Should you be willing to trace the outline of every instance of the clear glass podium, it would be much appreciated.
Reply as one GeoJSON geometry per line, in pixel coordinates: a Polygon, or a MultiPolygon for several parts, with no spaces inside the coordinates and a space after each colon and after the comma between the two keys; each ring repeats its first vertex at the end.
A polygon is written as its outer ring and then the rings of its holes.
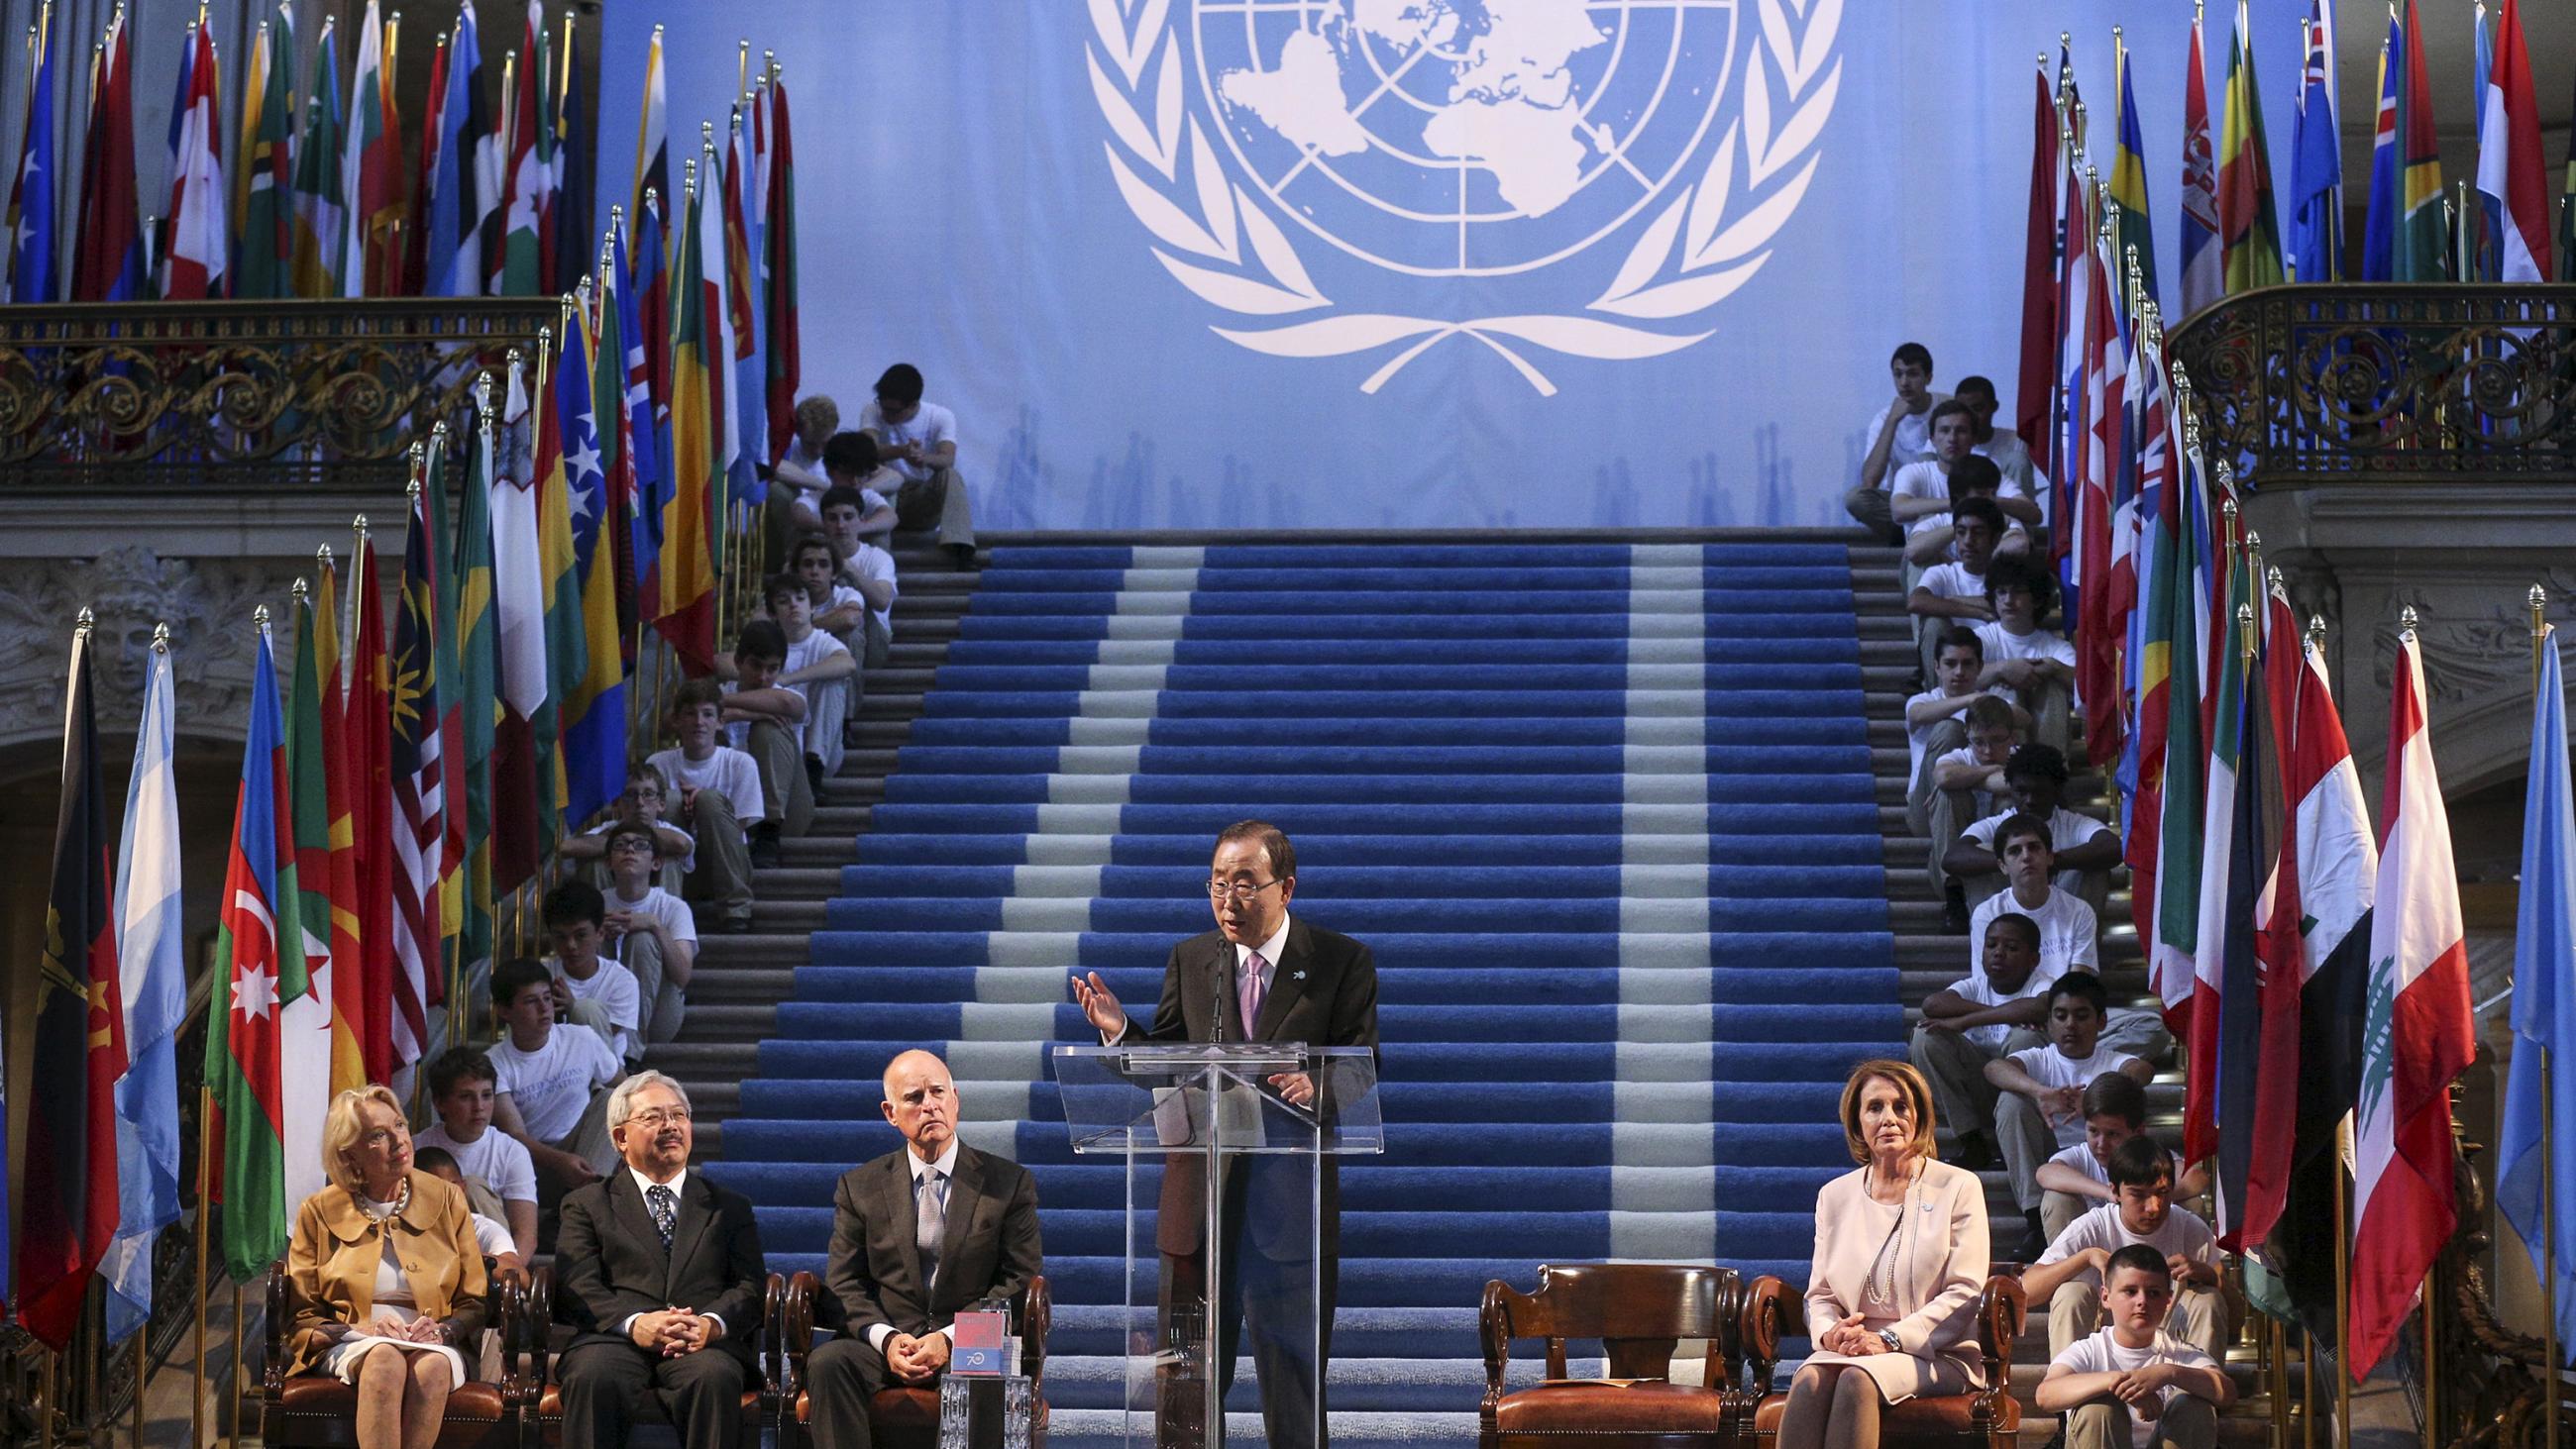
{"type": "Polygon", "coordinates": [[[1215,1449],[1224,1442],[1225,1370],[1238,1351],[1260,1391],[1262,1439],[1270,1449],[1314,1449],[1320,1417],[1338,1248],[1336,1158],[1384,1151],[1374,1055],[1369,1048],[1307,1048],[1291,1042],[1212,1045],[1058,1046],[1053,1063],[1073,1149],[1078,1155],[1119,1158],[1125,1180],[1121,1229],[1122,1436],[1129,1449],[1215,1449]],[[1310,1101],[1292,1102],[1299,1076],[1314,1087],[1310,1101]]]}

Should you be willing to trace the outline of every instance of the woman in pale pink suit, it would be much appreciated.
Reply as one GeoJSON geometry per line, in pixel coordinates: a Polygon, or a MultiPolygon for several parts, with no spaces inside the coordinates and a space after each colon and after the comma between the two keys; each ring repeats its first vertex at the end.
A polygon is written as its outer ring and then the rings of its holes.
{"type": "Polygon", "coordinates": [[[1882,1406],[1916,1397],[1958,1394],[1983,1386],[1973,1313],[1989,1268],[1989,1237],[1982,1184],[1976,1174],[1936,1161],[1931,1091],[1920,1072],[1904,1062],[1873,1059],[1854,1068],[1841,1099],[1841,1117],[1858,1170],[1833,1179],[1820,1190],[1806,1310],[1814,1352],[1794,1379],[1778,1435],[1778,1449],[1875,1449],[1882,1406]]]}

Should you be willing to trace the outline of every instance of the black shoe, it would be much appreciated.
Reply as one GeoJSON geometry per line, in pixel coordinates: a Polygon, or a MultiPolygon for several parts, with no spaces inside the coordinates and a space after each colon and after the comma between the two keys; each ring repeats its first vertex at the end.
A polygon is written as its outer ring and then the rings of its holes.
{"type": "Polygon", "coordinates": [[[779,826],[773,822],[764,822],[754,827],[749,843],[748,853],[751,864],[757,868],[775,867],[780,863],[781,851],[779,826]]]}
{"type": "Polygon", "coordinates": [[[802,761],[812,796],[819,803],[824,791],[824,769],[819,756],[807,753],[802,761]]]}
{"type": "Polygon", "coordinates": [[[2031,1209],[2024,1213],[2027,1232],[2023,1260],[2027,1263],[2035,1263],[2044,1256],[2049,1245],[2049,1237],[2045,1230],[2039,1210],[2031,1209]]]}
{"type": "Polygon", "coordinates": [[[1961,936],[1968,934],[1970,929],[1970,914],[1965,904],[1963,887],[1954,882],[1946,888],[1941,923],[1941,932],[1946,935],[1961,936]]]}
{"type": "Polygon", "coordinates": [[[975,544],[950,543],[941,545],[956,568],[969,570],[975,566],[977,551],[975,544]]]}
{"type": "Polygon", "coordinates": [[[1965,1133],[1955,1139],[1953,1165],[1970,1172],[1981,1172],[1994,1163],[1994,1147],[1984,1133],[1965,1133]]]}

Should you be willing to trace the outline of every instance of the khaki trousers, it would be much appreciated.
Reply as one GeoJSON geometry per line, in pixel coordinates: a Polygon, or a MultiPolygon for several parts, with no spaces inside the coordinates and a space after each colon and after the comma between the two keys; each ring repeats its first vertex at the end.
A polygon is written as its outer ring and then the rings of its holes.
{"type": "Polygon", "coordinates": [[[2103,1205],[2105,1200],[2070,1193],[2048,1190],[2041,1193],[2040,1210],[2043,1229],[2052,1242],[2070,1225],[2086,1212],[2103,1205]]]}
{"type": "Polygon", "coordinates": [[[765,801],[770,809],[769,819],[779,824],[784,835],[799,838],[810,829],[815,808],[811,785],[804,769],[803,752],[793,731],[771,720],[755,720],[747,731],[746,750],[756,764],[765,801]]]}
{"type": "Polygon", "coordinates": [[[1936,1032],[1919,1025],[1912,1034],[1910,1060],[1925,1076],[1932,1090],[1937,1119],[1951,1123],[1955,1132],[1964,1135],[1986,1131],[1995,1114],[1998,1091],[1983,1076],[1986,1062],[2011,1052],[2044,1044],[2044,1038],[2032,1030],[2015,1028],[2000,1051],[1990,1052],[1958,1032],[1936,1032]]]}
{"type": "Polygon", "coordinates": [[[2004,1160],[2015,1205],[2024,1213],[2043,1206],[2035,1172],[2061,1147],[2034,1101],[2018,1092],[1997,1091],[1993,1117],[1995,1137],[2004,1160]]]}
{"type": "Polygon", "coordinates": [[[684,881],[683,897],[694,905],[711,906],[729,923],[748,922],[752,906],[751,869],[743,823],[737,819],[730,800],[718,790],[698,791],[691,829],[695,845],[695,866],[684,881]]]}
{"type": "MultiPolygon", "coordinates": [[[[2063,1419],[2066,1449],[2134,1449],[2132,1410],[2117,1399],[2105,1398],[2087,1402],[2068,1412],[2063,1419]]],[[[2165,1405],[2155,1424],[2155,1432],[2148,1442],[2150,1449],[2214,1449],[2217,1432],[2216,1408],[2210,1402],[2191,1394],[2177,1394],[2165,1405]]]]}
{"type": "Polygon", "coordinates": [[[620,962],[637,977],[643,1011],[642,1038],[648,1046],[674,1041],[685,1019],[685,1000],[682,988],[666,980],[660,938],[641,931],[628,934],[620,943],[620,962]]]}

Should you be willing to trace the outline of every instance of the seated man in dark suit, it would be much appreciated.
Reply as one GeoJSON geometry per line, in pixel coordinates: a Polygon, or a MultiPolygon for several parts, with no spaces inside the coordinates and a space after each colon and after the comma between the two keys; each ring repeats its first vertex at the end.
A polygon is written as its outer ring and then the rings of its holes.
{"type": "Polygon", "coordinates": [[[741,1425],[740,1397],[752,1372],[752,1347],[764,1308],[766,1268],[750,1201],[687,1169],[693,1138],[689,1103],[678,1082],[649,1069],[625,1078],[610,1096],[606,1119],[623,1161],[606,1178],[569,1194],[562,1203],[556,1253],[561,1310],[580,1330],[559,1364],[566,1449],[623,1449],[637,1405],[651,1392],[688,1449],[735,1449],[741,1425]]]}
{"type": "Polygon", "coordinates": [[[885,1072],[883,1111],[908,1145],[845,1173],[836,1186],[823,1312],[840,1335],[811,1354],[808,1371],[815,1437],[822,1449],[867,1449],[871,1442],[870,1399],[891,1383],[930,1385],[950,1360],[948,1325],[957,1312],[989,1299],[1018,1302],[1042,1263],[1035,1179],[1015,1162],[966,1147],[957,1139],[958,1099],[950,1072],[936,1054],[916,1049],[897,1056],[885,1072]]]}

